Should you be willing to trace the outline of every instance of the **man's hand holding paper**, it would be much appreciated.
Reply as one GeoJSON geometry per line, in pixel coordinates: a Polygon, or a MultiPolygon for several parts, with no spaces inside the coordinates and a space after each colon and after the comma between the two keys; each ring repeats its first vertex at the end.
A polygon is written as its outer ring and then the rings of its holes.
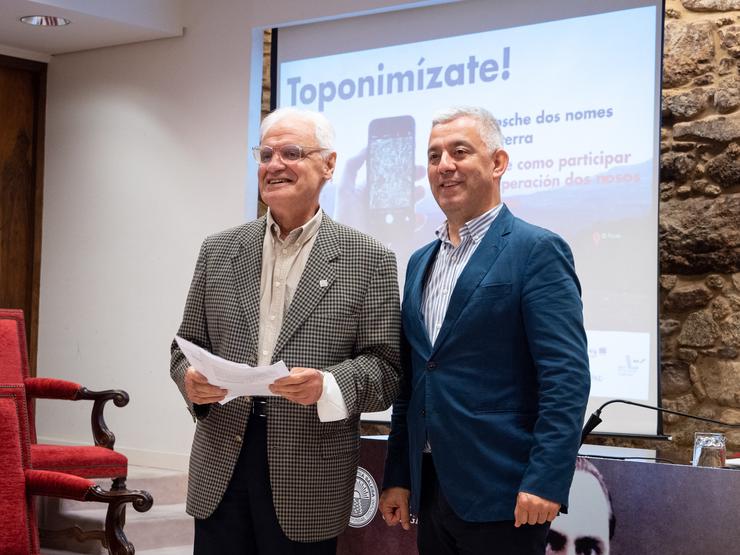
{"type": "Polygon", "coordinates": [[[279,379],[272,384],[269,388],[272,393],[283,397],[291,401],[304,405],[310,405],[318,402],[322,395],[324,377],[323,372],[313,368],[293,367],[288,376],[279,379]]]}
{"type": "Polygon", "coordinates": [[[176,336],[177,344],[191,364],[185,376],[185,388],[190,400],[195,403],[202,404],[217,402],[223,404],[239,396],[264,396],[275,395],[268,388],[274,381],[289,374],[288,369],[282,361],[266,367],[255,367],[226,360],[213,354],[186,340],[176,336]]]}
{"type": "Polygon", "coordinates": [[[190,366],[186,371],[185,378],[185,389],[189,400],[195,404],[206,404],[220,402],[225,398],[228,391],[219,387],[209,383],[205,376],[196,370],[194,367],[190,366]]]}

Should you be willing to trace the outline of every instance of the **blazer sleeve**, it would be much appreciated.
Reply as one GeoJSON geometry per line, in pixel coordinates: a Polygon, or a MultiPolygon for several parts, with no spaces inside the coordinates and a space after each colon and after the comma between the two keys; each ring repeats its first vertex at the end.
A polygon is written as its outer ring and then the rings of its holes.
{"type": "Polygon", "coordinates": [[[538,416],[534,428],[534,443],[530,451],[529,462],[519,489],[559,503],[565,508],[580,441],[580,434],[590,388],[590,375],[580,289],[571,252],[567,244],[555,234],[549,233],[538,238],[531,250],[525,267],[521,306],[528,345],[535,364],[538,380],[538,416]]]}
{"type": "Polygon", "coordinates": [[[354,357],[323,369],[332,372],[338,384],[350,415],[355,415],[364,412],[382,411],[389,407],[398,393],[400,373],[399,343],[400,339],[400,305],[398,287],[396,261],[393,253],[384,248],[377,262],[359,313],[359,323],[354,346],[354,357]]]}
{"type": "MultiPolygon", "coordinates": [[[[206,325],[205,302],[204,304],[207,266],[207,239],[201,247],[186,302],[182,321],[178,331],[177,335],[209,351],[212,351],[206,325]]],[[[170,375],[178,387],[194,420],[207,416],[211,405],[194,405],[187,397],[185,390],[184,381],[185,373],[190,364],[173,338],[171,345],[171,352],[170,375]]]]}

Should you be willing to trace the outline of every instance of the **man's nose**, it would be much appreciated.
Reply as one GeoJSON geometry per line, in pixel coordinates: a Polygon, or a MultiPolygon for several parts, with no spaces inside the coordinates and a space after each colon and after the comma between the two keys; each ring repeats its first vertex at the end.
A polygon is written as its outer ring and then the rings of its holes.
{"type": "Polygon", "coordinates": [[[437,171],[440,173],[447,173],[455,170],[455,166],[454,159],[446,152],[442,152],[440,156],[439,162],[437,166],[437,171]]]}
{"type": "Polygon", "coordinates": [[[270,159],[270,161],[265,164],[265,168],[269,171],[271,169],[275,168],[279,169],[285,167],[285,164],[282,159],[278,151],[274,151],[270,159]]]}

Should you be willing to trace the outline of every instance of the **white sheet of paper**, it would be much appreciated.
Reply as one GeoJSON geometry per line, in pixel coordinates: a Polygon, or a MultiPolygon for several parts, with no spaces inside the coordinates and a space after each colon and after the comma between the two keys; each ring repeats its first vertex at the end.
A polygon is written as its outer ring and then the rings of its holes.
{"type": "Polygon", "coordinates": [[[282,360],[270,366],[253,367],[221,358],[190,342],[176,335],[175,340],[192,367],[205,376],[209,383],[228,390],[227,396],[219,403],[224,404],[237,397],[246,395],[257,396],[274,396],[267,387],[277,379],[289,375],[289,371],[282,360]]]}

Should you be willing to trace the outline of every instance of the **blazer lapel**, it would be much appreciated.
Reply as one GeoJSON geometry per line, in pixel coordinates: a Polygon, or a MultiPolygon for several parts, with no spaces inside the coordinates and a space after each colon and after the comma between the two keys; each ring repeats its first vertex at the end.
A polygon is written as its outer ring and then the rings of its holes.
{"type": "Polygon", "coordinates": [[[341,251],[337,235],[336,225],[324,212],[317,237],[308,259],[294,296],[284,320],[273,352],[276,356],[283,348],[294,333],[308,317],[332,285],[336,279],[335,262],[341,251]]]}
{"type": "Polygon", "coordinates": [[[435,258],[440,246],[440,241],[434,241],[424,248],[415,267],[409,276],[412,280],[406,286],[406,295],[404,299],[405,306],[404,312],[411,325],[404,330],[408,340],[418,346],[422,352],[430,352],[432,347],[430,339],[427,333],[421,308],[422,304],[423,290],[429,268],[435,258]]]}
{"type": "Polygon", "coordinates": [[[441,328],[433,347],[433,352],[437,351],[455,324],[466,305],[470,297],[486,274],[495,263],[499,255],[508,241],[507,236],[510,232],[513,221],[513,216],[504,205],[459,277],[451,296],[448,308],[441,328]]]}
{"type": "Polygon", "coordinates": [[[232,260],[235,284],[244,311],[248,332],[245,337],[247,344],[246,353],[256,353],[259,328],[260,287],[262,260],[262,250],[266,225],[266,217],[263,216],[252,224],[247,226],[241,240],[242,247],[232,260]]]}

